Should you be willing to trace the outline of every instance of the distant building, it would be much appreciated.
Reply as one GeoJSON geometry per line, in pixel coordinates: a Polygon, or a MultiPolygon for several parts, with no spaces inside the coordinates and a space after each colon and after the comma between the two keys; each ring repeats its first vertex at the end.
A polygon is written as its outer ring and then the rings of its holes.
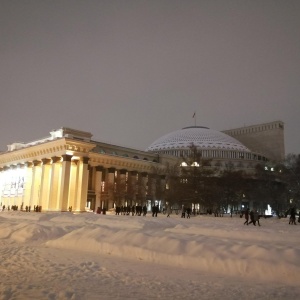
{"type": "Polygon", "coordinates": [[[147,151],[171,156],[182,157],[189,155],[192,145],[197,147],[198,151],[200,151],[203,158],[212,159],[212,166],[219,168],[226,168],[229,164],[238,170],[243,170],[248,172],[252,172],[257,164],[268,161],[280,161],[285,157],[284,148],[284,129],[283,122],[278,121],[274,122],[229,130],[222,132],[200,126],[192,126],[171,132],[161,137],[152,143],[147,149],[147,151]]]}
{"type": "Polygon", "coordinates": [[[228,130],[222,132],[233,137],[239,141],[247,147],[253,151],[259,153],[264,156],[273,161],[282,161],[285,156],[284,131],[284,123],[281,121],[276,121],[267,123],[250,126],[246,126],[239,128],[228,130]]]}
{"type": "Polygon", "coordinates": [[[144,151],[113,145],[92,140],[91,133],[64,127],[50,132],[51,136],[28,143],[14,143],[8,146],[8,151],[0,153],[0,204],[6,208],[16,206],[20,209],[39,207],[44,211],[95,211],[99,208],[111,209],[119,206],[146,205],[149,210],[153,204],[164,205],[164,190],[166,186],[166,171],[167,165],[178,164],[182,156],[188,155],[191,145],[196,146],[201,153],[203,158],[211,158],[213,168],[225,169],[229,164],[236,169],[252,173],[258,163],[264,163],[271,160],[281,160],[284,156],[284,129],[282,121],[269,123],[229,130],[222,132],[199,126],[193,126],[172,132],[156,140],[144,151]]]}

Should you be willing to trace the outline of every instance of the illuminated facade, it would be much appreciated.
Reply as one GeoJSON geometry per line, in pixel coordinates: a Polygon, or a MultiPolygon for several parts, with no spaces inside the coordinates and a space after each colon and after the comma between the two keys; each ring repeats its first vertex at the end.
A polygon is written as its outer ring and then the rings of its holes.
{"type": "Polygon", "coordinates": [[[95,210],[99,207],[109,209],[119,205],[145,204],[149,207],[156,201],[160,202],[164,199],[156,199],[157,189],[165,187],[165,178],[162,174],[165,167],[164,163],[169,159],[151,153],[107,144],[91,140],[91,133],[65,128],[50,132],[52,136],[26,144],[16,143],[8,146],[8,151],[0,154],[0,176],[1,206],[5,205],[6,208],[16,206],[25,210],[26,205],[32,209],[36,206],[41,207],[43,211],[66,211],[71,210],[81,212],[89,210],[95,210]]]}

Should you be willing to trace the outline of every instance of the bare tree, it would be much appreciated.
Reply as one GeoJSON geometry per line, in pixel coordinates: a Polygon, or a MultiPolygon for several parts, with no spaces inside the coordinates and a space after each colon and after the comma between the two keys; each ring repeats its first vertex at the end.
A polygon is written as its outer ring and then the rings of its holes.
{"type": "Polygon", "coordinates": [[[248,192],[252,198],[256,206],[261,206],[265,207],[269,204],[276,213],[279,218],[284,215],[287,208],[286,185],[283,180],[281,166],[273,164],[270,166],[259,164],[256,167],[255,175],[251,183],[251,190],[248,192]]]}
{"type": "Polygon", "coordinates": [[[238,212],[240,205],[242,199],[247,187],[247,179],[245,173],[242,171],[235,171],[233,165],[228,165],[226,169],[222,171],[219,180],[219,184],[221,188],[222,192],[222,198],[221,196],[222,205],[227,211],[230,210],[230,214],[232,218],[233,212],[238,212]]]}
{"type": "Polygon", "coordinates": [[[290,204],[295,207],[300,205],[300,154],[296,155],[297,154],[288,154],[283,164],[279,167],[283,176],[283,179],[286,184],[287,191],[288,197],[291,203],[290,204]]]}

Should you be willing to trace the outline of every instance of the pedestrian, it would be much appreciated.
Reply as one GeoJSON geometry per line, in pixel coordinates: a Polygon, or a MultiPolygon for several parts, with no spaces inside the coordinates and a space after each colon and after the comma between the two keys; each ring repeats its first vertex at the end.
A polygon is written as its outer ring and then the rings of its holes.
{"type": "Polygon", "coordinates": [[[292,207],[290,210],[290,215],[289,224],[296,225],[296,211],[295,207],[292,207]]]}
{"type": "Polygon", "coordinates": [[[130,215],[131,209],[130,205],[129,204],[126,208],[126,215],[130,215]]]}
{"type": "Polygon", "coordinates": [[[143,211],[143,216],[146,216],[147,212],[147,208],[145,204],[142,209],[143,211]]]}
{"type": "Polygon", "coordinates": [[[151,209],[152,209],[152,217],[156,216],[155,215],[155,205],[153,205],[151,209]]]}
{"type": "Polygon", "coordinates": [[[249,214],[250,218],[250,222],[247,223],[247,225],[251,224],[251,223],[255,226],[256,226],[255,222],[256,224],[254,217],[254,210],[252,209],[249,214]]]}
{"type": "Polygon", "coordinates": [[[171,208],[170,205],[168,205],[166,210],[167,214],[167,217],[170,217],[171,212],[171,208]]]}
{"type": "Polygon", "coordinates": [[[132,216],[134,216],[136,211],[136,209],[135,205],[132,205],[132,210],[131,208],[132,214],[132,216]]]}
{"type": "Polygon", "coordinates": [[[189,206],[186,211],[187,215],[187,218],[190,218],[191,213],[191,209],[189,206]]]}
{"type": "Polygon", "coordinates": [[[247,224],[248,226],[249,218],[249,208],[248,208],[244,211],[245,219],[244,225],[247,224]]]}
{"type": "Polygon", "coordinates": [[[181,218],[185,218],[185,208],[186,207],[182,206],[182,211],[181,218]]]}
{"type": "Polygon", "coordinates": [[[260,226],[260,222],[259,221],[260,217],[258,211],[256,210],[254,210],[254,220],[255,224],[254,222],[255,226],[257,222],[258,226],[260,226]]]}
{"type": "Polygon", "coordinates": [[[156,218],[159,211],[159,207],[157,204],[155,207],[155,214],[154,212],[155,216],[156,218]]]}

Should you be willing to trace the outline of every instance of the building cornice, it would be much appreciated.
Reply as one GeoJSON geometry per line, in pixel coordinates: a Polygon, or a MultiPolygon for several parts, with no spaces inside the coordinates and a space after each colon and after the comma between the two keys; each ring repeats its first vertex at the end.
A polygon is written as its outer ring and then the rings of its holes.
{"type": "Polygon", "coordinates": [[[6,152],[0,154],[0,166],[22,163],[39,159],[50,158],[54,156],[60,156],[68,154],[74,156],[88,156],[90,151],[95,147],[95,144],[93,143],[81,141],[65,138],[61,138],[52,141],[48,141],[43,143],[34,145],[20,149],[12,151],[6,152]]]}
{"type": "Polygon", "coordinates": [[[156,163],[144,160],[140,160],[132,158],[125,157],[121,157],[105,154],[100,154],[91,152],[89,155],[90,159],[89,164],[93,166],[97,166],[100,165],[106,168],[109,168],[114,167],[120,169],[126,169],[130,171],[137,171],[150,172],[155,168],[153,167],[158,168],[165,169],[165,166],[159,163],[156,163]]]}

